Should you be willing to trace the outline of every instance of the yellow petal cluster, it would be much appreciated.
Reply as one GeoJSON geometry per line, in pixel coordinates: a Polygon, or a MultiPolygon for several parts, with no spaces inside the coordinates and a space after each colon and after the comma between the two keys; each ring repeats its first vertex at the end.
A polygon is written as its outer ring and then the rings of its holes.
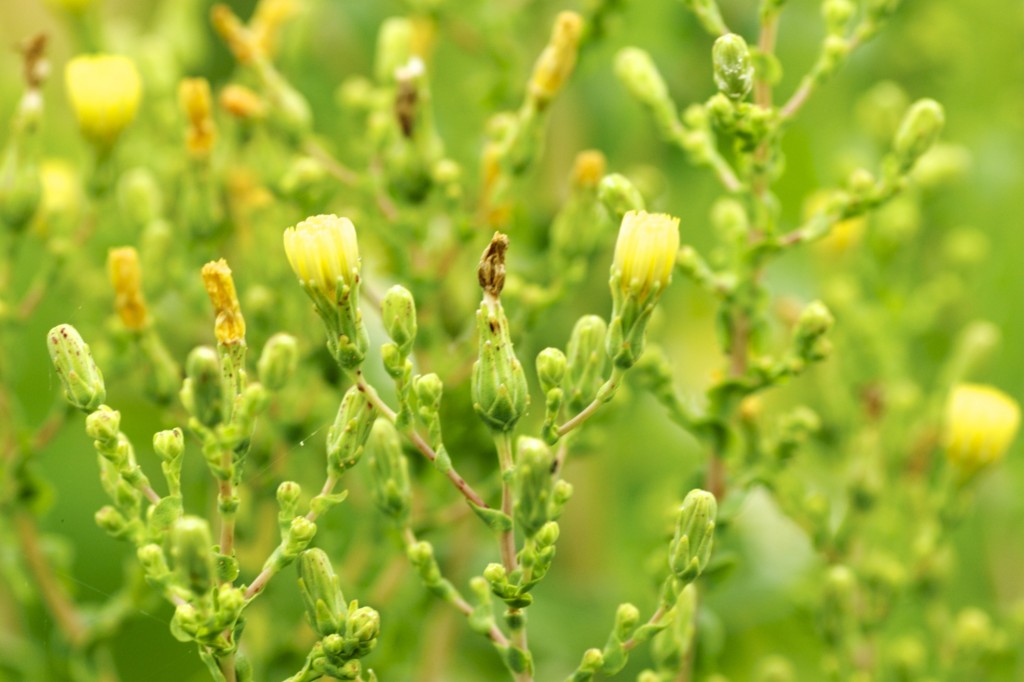
{"type": "Polygon", "coordinates": [[[119,55],[96,54],[76,56],[65,67],[65,81],[70,100],[83,135],[93,143],[105,147],[112,145],[121,133],[134,119],[139,105],[142,87],[138,72],[134,64],[129,58],[119,55]]]}
{"type": "Polygon", "coordinates": [[[562,88],[574,69],[576,61],[579,41],[582,33],[583,21],[580,15],[573,12],[562,12],[557,16],[549,42],[535,64],[529,85],[530,93],[542,103],[550,101],[562,88]]]}
{"type": "Polygon", "coordinates": [[[146,305],[141,291],[141,270],[137,250],[131,246],[111,249],[108,255],[108,267],[109,277],[115,293],[115,310],[126,328],[133,331],[140,331],[145,327],[148,318],[146,305]]]}
{"type": "Polygon", "coordinates": [[[1007,394],[990,386],[974,384],[959,384],[953,388],[947,405],[945,443],[947,456],[951,463],[967,475],[1002,459],[1013,440],[1019,427],[1021,415],[1018,403],[1007,394]]]}
{"type": "Polygon", "coordinates": [[[219,343],[226,345],[243,343],[246,330],[230,268],[224,259],[212,261],[203,266],[201,274],[209,298],[216,314],[215,333],[219,343]]]}
{"type": "Polygon", "coordinates": [[[216,133],[211,111],[212,107],[209,82],[203,78],[189,78],[181,81],[179,88],[179,101],[188,121],[188,127],[186,133],[186,148],[193,157],[206,158],[211,152],[216,133]]]}
{"type": "Polygon", "coordinates": [[[360,262],[355,228],[350,219],[333,215],[319,215],[308,218],[297,225],[286,229],[284,235],[284,247],[289,263],[302,284],[316,290],[333,300],[337,294],[339,278],[351,287],[358,277],[360,262]]]}
{"type": "Polygon", "coordinates": [[[626,295],[635,295],[643,302],[656,287],[659,293],[669,284],[679,248],[679,219],[666,214],[648,213],[644,211],[628,211],[623,218],[614,252],[613,271],[620,276],[619,286],[626,295]]]}

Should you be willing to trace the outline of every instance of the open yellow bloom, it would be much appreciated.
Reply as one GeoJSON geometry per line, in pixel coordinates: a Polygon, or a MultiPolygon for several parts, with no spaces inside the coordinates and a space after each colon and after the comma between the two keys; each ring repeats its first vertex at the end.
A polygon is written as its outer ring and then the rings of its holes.
{"type": "Polygon", "coordinates": [[[623,217],[614,254],[613,272],[620,277],[619,286],[625,295],[634,295],[643,303],[656,287],[659,294],[669,283],[679,248],[679,219],[666,214],[655,214],[642,211],[629,211],[623,217]]]}
{"type": "Polygon", "coordinates": [[[148,317],[146,305],[142,294],[141,283],[141,270],[137,250],[131,246],[111,249],[108,255],[108,268],[110,280],[115,292],[115,308],[122,322],[127,329],[134,331],[140,331],[145,328],[148,317]]]}
{"type": "Polygon", "coordinates": [[[141,97],[141,81],[134,63],[125,56],[98,54],[77,56],[67,63],[65,70],[65,81],[69,96],[83,135],[93,143],[106,147],[112,145],[123,130],[135,117],[141,97]]]}
{"type": "Polygon", "coordinates": [[[319,215],[308,218],[297,225],[286,229],[284,235],[284,247],[289,263],[303,285],[319,292],[332,300],[336,297],[339,278],[351,287],[358,279],[360,263],[355,227],[349,219],[332,215],[319,215]]]}
{"type": "Polygon", "coordinates": [[[971,384],[959,384],[953,388],[947,407],[945,442],[947,456],[952,464],[968,475],[1001,459],[1016,435],[1020,422],[1020,408],[1015,400],[1003,392],[990,386],[971,384]]]}

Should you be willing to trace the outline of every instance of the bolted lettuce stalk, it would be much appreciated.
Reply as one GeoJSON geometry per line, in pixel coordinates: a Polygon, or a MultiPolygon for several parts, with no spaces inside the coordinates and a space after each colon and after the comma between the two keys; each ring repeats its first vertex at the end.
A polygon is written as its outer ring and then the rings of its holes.
{"type": "Polygon", "coordinates": [[[483,299],[476,315],[479,346],[479,359],[474,363],[471,389],[474,408],[482,420],[495,432],[510,432],[527,409],[529,402],[528,388],[524,370],[516,355],[511,341],[507,319],[499,299],[505,280],[505,253],[508,247],[508,237],[496,232],[494,237],[482,256],[478,272],[478,280],[484,292],[483,299]]]}
{"type": "Polygon", "coordinates": [[[70,325],[62,324],[50,330],[47,345],[51,360],[64,388],[65,397],[72,406],[87,412],[91,412],[101,405],[106,397],[105,387],[102,375],[92,356],[88,346],[83,340],[76,329],[70,325]]]}

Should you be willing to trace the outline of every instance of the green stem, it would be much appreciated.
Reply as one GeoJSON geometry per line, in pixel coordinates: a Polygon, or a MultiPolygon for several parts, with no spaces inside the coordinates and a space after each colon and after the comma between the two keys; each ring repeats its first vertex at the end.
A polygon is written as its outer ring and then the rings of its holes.
{"type": "Polygon", "coordinates": [[[600,407],[611,399],[621,384],[626,370],[615,366],[609,379],[600,387],[594,400],[573,417],[559,427],[557,433],[560,438],[564,436],[587,421],[600,407]]]}

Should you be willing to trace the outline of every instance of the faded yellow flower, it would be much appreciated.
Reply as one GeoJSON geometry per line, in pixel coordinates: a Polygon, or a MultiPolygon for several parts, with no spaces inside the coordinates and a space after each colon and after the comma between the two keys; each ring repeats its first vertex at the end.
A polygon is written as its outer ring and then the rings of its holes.
{"type": "Polygon", "coordinates": [[[108,254],[108,269],[109,277],[115,293],[115,310],[126,328],[133,331],[140,331],[146,327],[148,315],[141,288],[141,271],[138,254],[135,248],[130,246],[111,249],[108,254]]]}
{"type": "Polygon", "coordinates": [[[219,343],[226,345],[244,343],[245,331],[245,322],[241,312],[230,268],[224,259],[212,261],[203,266],[201,275],[209,298],[216,314],[215,333],[219,343]]]}

